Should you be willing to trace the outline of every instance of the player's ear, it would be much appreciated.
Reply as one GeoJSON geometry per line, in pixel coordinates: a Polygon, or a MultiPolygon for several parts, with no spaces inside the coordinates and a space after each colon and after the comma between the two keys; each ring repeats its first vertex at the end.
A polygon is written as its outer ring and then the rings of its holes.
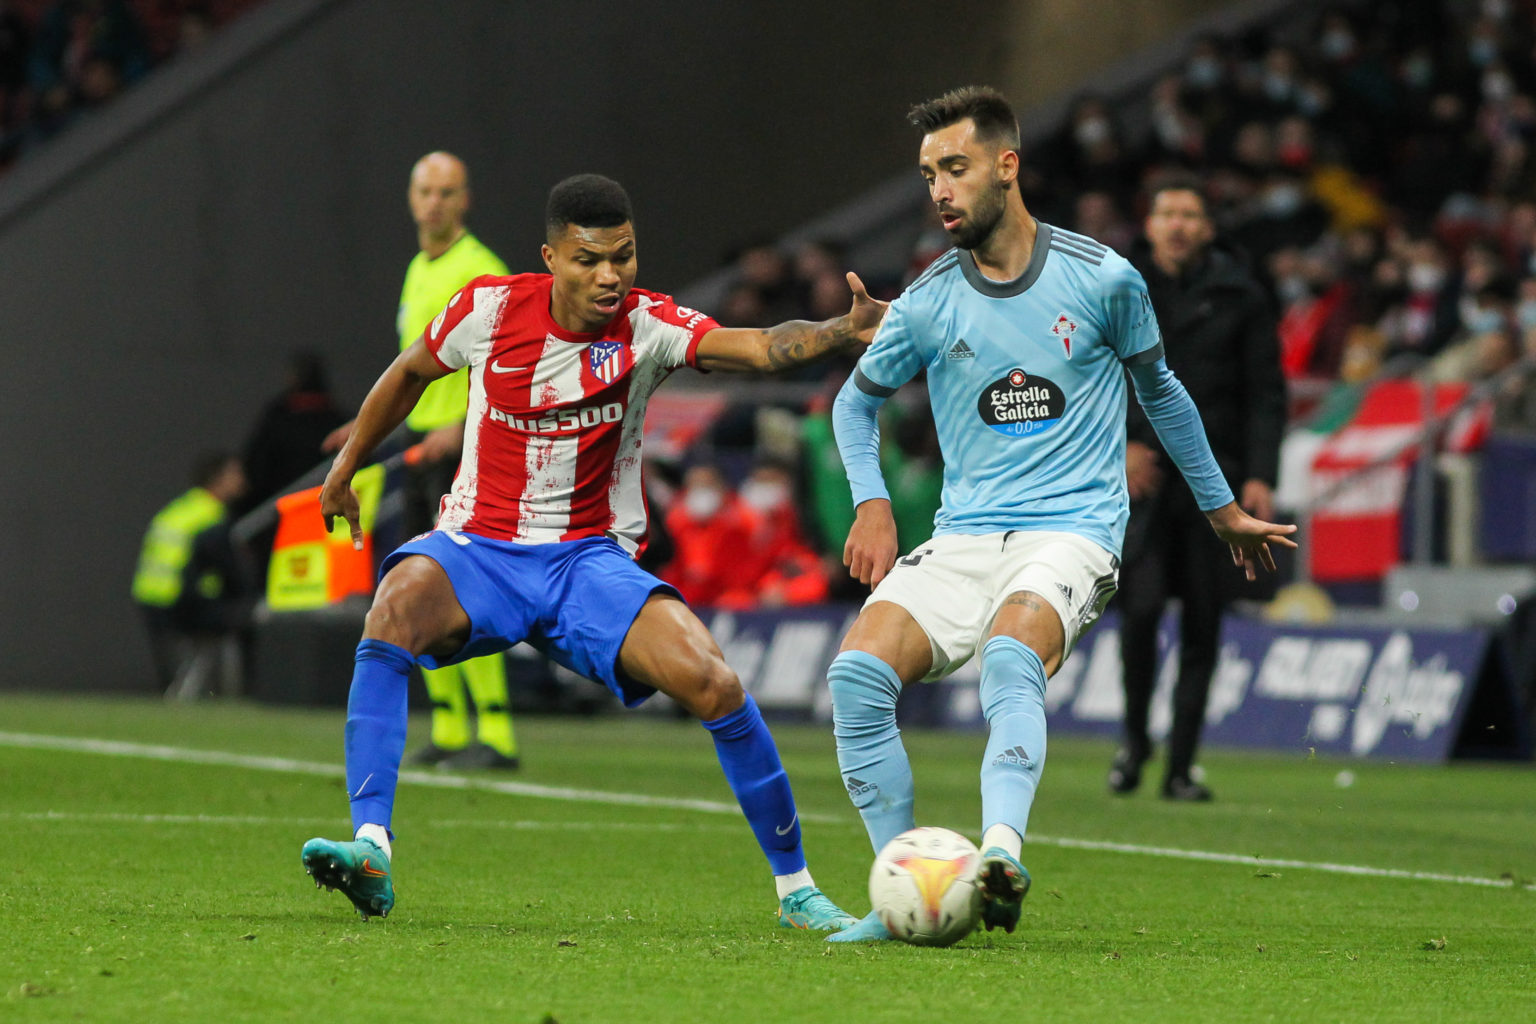
{"type": "Polygon", "coordinates": [[[546,267],[552,274],[554,269],[553,264],[554,250],[548,243],[541,245],[541,256],[546,267]]]}
{"type": "Polygon", "coordinates": [[[1020,157],[1016,150],[1005,148],[999,148],[997,157],[996,168],[998,180],[1008,184],[1017,180],[1020,168],[1020,157]]]}

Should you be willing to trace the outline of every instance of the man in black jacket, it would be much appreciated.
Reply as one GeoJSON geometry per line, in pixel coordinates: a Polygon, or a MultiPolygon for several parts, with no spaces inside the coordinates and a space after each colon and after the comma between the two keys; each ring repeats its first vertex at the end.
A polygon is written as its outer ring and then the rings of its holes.
{"type": "MultiPolygon", "coordinates": [[[[1131,260],[1144,276],[1163,336],[1169,366],[1176,370],[1198,408],[1216,459],[1245,512],[1265,520],[1273,519],[1273,492],[1285,415],[1285,393],[1270,299],[1237,252],[1217,242],[1199,182],[1178,180],[1159,186],[1131,260]]],[[[1168,598],[1180,598],[1180,655],[1162,796],[1178,800],[1210,800],[1210,790],[1190,777],[1216,658],[1222,611],[1235,594],[1229,552],[1214,536],[1183,479],[1162,473],[1164,455],[1146,417],[1133,400],[1128,421],[1127,480],[1132,501],[1119,584],[1125,713],[1123,746],[1116,755],[1109,776],[1109,789],[1122,795],[1136,790],[1151,747],[1146,725],[1158,664],[1158,625],[1168,598]]]]}

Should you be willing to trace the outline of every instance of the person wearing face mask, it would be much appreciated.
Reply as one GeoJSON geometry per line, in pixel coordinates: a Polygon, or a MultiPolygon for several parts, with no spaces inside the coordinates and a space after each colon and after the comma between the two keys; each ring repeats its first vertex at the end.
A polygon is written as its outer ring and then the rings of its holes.
{"type": "Polygon", "coordinates": [[[788,466],[770,459],[759,463],[737,491],[743,514],[750,528],[747,546],[732,554],[735,583],[715,602],[719,607],[737,609],[761,607],[773,608],[812,604],[827,600],[831,582],[822,561],[804,538],[794,497],[794,477],[788,466]]]}
{"type": "Polygon", "coordinates": [[[1133,163],[1127,157],[1121,139],[1121,133],[1109,103],[1098,95],[1084,95],[1076,101],[1058,142],[1052,148],[1054,166],[1062,194],[1075,194],[1086,191],[1103,191],[1119,200],[1129,198],[1124,194],[1127,183],[1135,180],[1133,163]]]}
{"type": "Polygon", "coordinates": [[[1518,351],[1518,336],[1515,332],[1516,284],[1500,272],[1477,286],[1464,300],[1460,309],[1461,328],[1458,339],[1433,359],[1427,370],[1430,379],[1443,382],[1480,380],[1497,372],[1510,362],[1518,351]]]}
{"type": "Polygon", "coordinates": [[[1284,248],[1307,248],[1319,239],[1328,226],[1329,216],[1327,209],[1314,198],[1305,178],[1295,171],[1278,168],[1269,172],[1255,200],[1252,216],[1231,232],[1231,239],[1239,249],[1249,254],[1257,265],[1265,265],[1272,253],[1284,248]]]}
{"type": "Polygon", "coordinates": [[[716,606],[721,595],[737,583],[739,558],[750,542],[751,525],[739,499],[732,491],[722,471],[714,464],[700,463],[689,468],[684,476],[683,485],[665,519],[675,547],[674,559],[657,574],[678,589],[689,604],[706,607],[716,606]]]}
{"type": "Polygon", "coordinates": [[[1387,357],[1409,354],[1430,357],[1441,351],[1451,339],[1461,322],[1455,284],[1446,263],[1446,257],[1438,242],[1425,236],[1410,243],[1404,258],[1404,295],[1383,317],[1382,323],[1387,335],[1387,357]]]}
{"type": "MultiPolygon", "coordinates": [[[[1270,520],[1287,404],[1271,301],[1237,252],[1215,237],[1200,181],[1180,178],[1167,180],[1153,194],[1143,237],[1132,249],[1130,260],[1145,279],[1170,366],[1176,367],[1199,413],[1216,462],[1245,512],[1270,520]]],[[[1161,796],[1177,801],[1209,801],[1212,791],[1192,777],[1225,605],[1236,595],[1227,580],[1231,559],[1226,547],[1214,540],[1188,486],[1164,469],[1169,459],[1139,402],[1129,403],[1126,477],[1131,500],[1116,602],[1122,615],[1121,643],[1125,705],[1123,741],[1107,776],[1110,791],[1129,795],[1139,787],[1143,765],[1153,754],[1147,721],[1158,668],[1158,628],[1168,598],[1179,597],[1180,662],[1161,796]]]]}

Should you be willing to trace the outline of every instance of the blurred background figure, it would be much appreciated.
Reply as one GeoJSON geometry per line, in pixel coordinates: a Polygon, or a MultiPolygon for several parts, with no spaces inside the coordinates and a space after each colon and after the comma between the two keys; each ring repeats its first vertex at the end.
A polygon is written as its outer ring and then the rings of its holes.
{"type": "MultiPolygon", "coordinates": [[[[1176,369],[1200,412],[1214,456],[1243,509],[1260,518],[1271,518],[1286,402],[1271,302],[1240,256],[1216,240],[1199,180],[1170,178],[1153,194],[1143,240],[1130,257],[1144,278],[1162,333],[1169,366],[1176,369]]],[[[1148,716],[1159,664],[1158,629],[1168,599],[1179,598],[1179,667],[1161,796],[1178,801],[1207,801],[1212,792],[1191,774],[1201,734],[1224,608],[1233,596],[1231,554],[1215,537],[1187,485],[1164,471],[1167,459],[1145,414],[1133,400],[1129,406],[1126,473],[1131,502],[1116,602],[1122,614],[1121,650],[1125,706],[1123,745],[1114,757],[1107,781],[1111,792],[1127,795],[1138,788],[1143,764],[1152,756],[1148,716]]]]}
{"type": "Polygon", "coordinates": [[[114,97],[124,85],[138,80],[150,66],[150,55],[141,20],[125,0],[61,0],[47,9],[39,19],[30,54],[29,83],[37,105],[33,129],[40,139],[54,135],[81,111],[99,107],[114,97]]]}
{"type": "Polygon", "coordinates": [[[716,606],[733,609],[776,608],[825,602],[829,594],[829,575],[821,559],[805,539],[796,500],[794,474],[786,464],[766,459],[757,464],[738,490],[738,497],[748,528],[747,546],[736,556],[736,579],[716,600],[716,606]]]}
{"type": "Polygon", "coordinates": [[[710,463],[700,463],[688,468],[671,507],[665,516],[666,528],[672,539],[675,557],[659,574],[661,578],[675,586],[691,606],[714,607],[725,593],[738,585],[742,555],[748,548],[752,534],[752,523],[720,468],[710,463]]]}
{"type": "Polygon", "coordinates": [[[241,692],[241,634],[248,624],[253,598],[252,572],[241,552],[231,543],[229,507],[246,492],[246,480],[239,457],[225,452],[213,452],[197,458],[192,471],[192,487],[155,514],[144,538],[131,592],[145,618],[158,677],[169,699],[194,699],[212,691],[229,697],[241,692]]]}
{"type": "MultiPolygon", "coordinates": [[[[248,486],[244,498],[235,505],[237,516],[278,495],[286,487],[317,466],[323,459],[321,447],[327,436],[350,419],[350,412],[343,411],[332,394],[324,358],[312,350],[298,350],[289,355],[283,389],[264,406],[243,447],[243,463],[248,486]]],[[[257,567],[263,577],[276,525],[251,539],[250,549],[259,555],[262,564],[257,567]]]]}

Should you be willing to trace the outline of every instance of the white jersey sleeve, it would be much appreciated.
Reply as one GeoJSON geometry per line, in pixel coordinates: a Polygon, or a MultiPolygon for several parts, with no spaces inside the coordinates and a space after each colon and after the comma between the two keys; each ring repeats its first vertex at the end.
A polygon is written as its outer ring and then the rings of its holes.
{"type": "Polygon", "coordinates": [[[640,296],[639,303],[629,315],[635,340],[649,351],[655,360],[668,370],[697,364],[697,347],[707,333],[720,327],[719,323],[704,313],[676,303],[670,296],[646,292],[640,296]]]}
{"type": "Polygon", "coordinates": [[[488,349],[497,314],[506,300],[508,291],[502,279],[494,277],[477,277],[462,287],[424,331],[423,338],[430,353],[448,370],[457,370],[474,362],[477,353],[484,354],[488,349]]]}

